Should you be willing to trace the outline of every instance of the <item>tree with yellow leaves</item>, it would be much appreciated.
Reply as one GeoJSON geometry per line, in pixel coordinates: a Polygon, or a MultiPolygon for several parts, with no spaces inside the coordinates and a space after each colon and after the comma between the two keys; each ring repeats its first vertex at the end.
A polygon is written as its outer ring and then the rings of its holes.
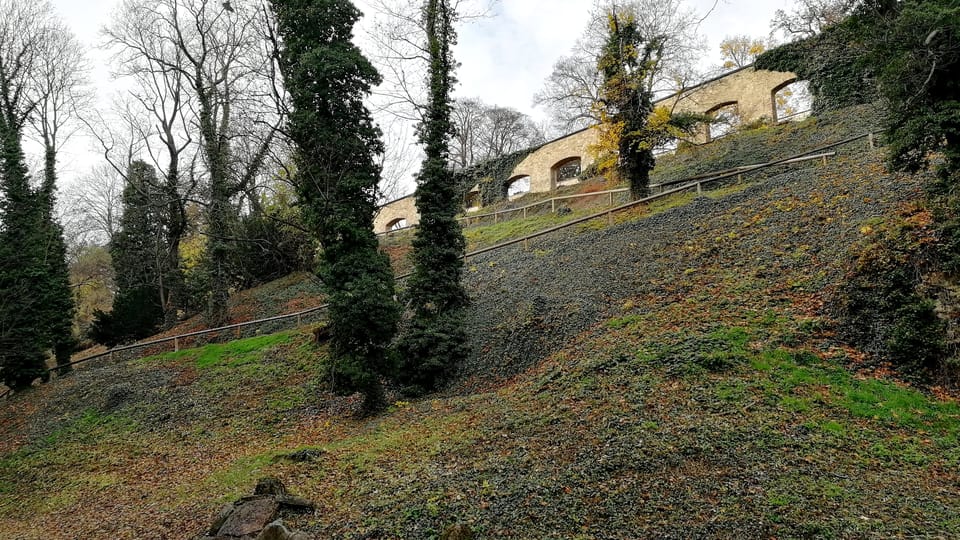
{"type": "Polygon", "coordinates": [[[649,175],[655,164],[653,149],[675,138],[692,133],[703,119],[702,115],[687,114],[672,114],[668,108],[654,108],[652,88],[644,83],[660,69],[666,35],[644,36],[631,13],[613,8],[608,15],[608,35],[597,65],[603,80],[598,101],[593,105],[601,123],[595,128],[601,131],[594,152],[598,154],[598,166],[603,173],[615,168],[621,178],[629,182],[632,199],[637,200],[649,195],[649,175]]]}
{"type": "Polygon", "coordinates": [[[723,61],[723,69],[737,69],[745,67],[752,64],[758,56],[767,50],[767,46],[762,39],[752,38],[746,35],[738,35],[725,38],[720,44],[721,58],[723,61]]]}

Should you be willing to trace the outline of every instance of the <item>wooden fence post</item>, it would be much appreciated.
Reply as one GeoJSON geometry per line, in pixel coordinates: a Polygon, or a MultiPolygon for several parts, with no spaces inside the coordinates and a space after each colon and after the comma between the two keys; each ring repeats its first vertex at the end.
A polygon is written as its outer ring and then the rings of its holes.
{"type": "Polygon", "coordinates": [[[875,149],[875,141],[874,134],[869,132],[868,136],[868,140],[869,148],[871,149],[875,149]]]}
{"type": "Polygon", "coordinates": [[[614,206],[614,193],[611,191],[609,194],[609,206],[614,206]]]}
{"type": "Polygon", "coordinates": [[[556,201],[555,199],[551,199],[551,211],[552,213],[556,213],[556,201]]]}
{"type": "Polygon", "coordinates": [[[527,217],[527,207],[524,207],[523,210],[523,219],[526,219],[527,217]]]}
{"type": "Polygon", "coordinates": [[[180,349],[179,344],[179,337],[174,337],[174,352],[179,352],[180,349]]]}
{"type": "Polygon", "coordinates": [[[696,185],[697,191],[697,196],[701,196],[702,194],[702,183],[698,182],[696,185]]]}

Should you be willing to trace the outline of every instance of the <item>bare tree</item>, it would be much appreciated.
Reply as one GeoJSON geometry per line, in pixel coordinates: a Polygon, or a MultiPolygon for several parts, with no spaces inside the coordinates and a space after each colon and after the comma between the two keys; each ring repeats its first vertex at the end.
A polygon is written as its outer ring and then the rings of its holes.
{"type": "Polygon", "coordinates": [[[455,101],[451,117],[457,131],[451,142],[451,158],[454,168],[465,168],[482,161],[495,158],[543,143],[546,139],[544,132],[528,115],[507,107],[488,105],[475,98],[455,101]]]}
{"type": "Polygon", "coordinates": [[[483,124],[487,106],[478,99],[465,99],[455,101],[452,111],[451,118],[456,131],[451,143],[450,151],[453,164],[456,168],[465,168],[475,163],[478,159],[481,152],[479,139],[481,134],[481,125],[483,124]]]}
{"type": "Polygon", "coordinates": [[[14,0],[0,0],[0,76],[1,94],[0,111],[3,115],[3,129],[21,130],[38,106],[33,89],[35,82],[35,74],[43,61],[44,41],[49,20],[49,4],[45,2],[25,2],[14,0]]]}
{"type": "Polygon", "coordinates": [[[649,91],[657,95],[679,91],[698,76],[695,67],[705,48],[705,40],[699,33],[699,26],[703,18],[694,11],[686,7],[683,0],[632,0],[616,5],[608,0],[595,0],[586,28],[571,54],[558,60],[540,92],[535,95],[534,102],[547,108],[558,127],[568,130],[592,124],[599,120],[592,106],[597,102],[602,79],[596,68],[597,62],[607,34],[609,12],[614,6],[618,13],[629,14],[637,23],[641,35],[651,42],[657,42],[662,45],[652,59],[654,63],[644,83],[649,91]]]}
{"type": "Polygon", "coordinates": [[[125,175],[134,159],[148,159],[159,170],[163,171],[161,186],[151,186],[152,193],[163,193],[163,199],[154,201],[163,211],[165,257],[161,258],[164,268],[159,269],[161,303],[165,314],[165,323],[169,326],[175,323],[178,310],[183,307],[183,278],[180,266],[180,246],[187,231],[186,202],[196,188],[195,178],[183,173],[184,162],[196,153],[189,90],[184,72],[186,61],[182,52],[161,33],[162,25],[156,14],[147,12],[141,3],[128,0],[122,4],[110,25],[103,30],[117,66],[117,76],[132,82],[132,88],[118,108],[120,121],[101,131],[98,136],[104,149],[104,156],[118,174],[125,175]]]}
{"type": "Polygon", "coordinates": [[[531,119],[525,114],[510,108],[498,106],[491,106],[486,109],[482,129],[481,145],[484,151],[483,159],[491,159],[524,149],[545,142],[545,136],[531,119]]]}
{"type": "Polygon", "coordinates": [[[819,33],[828,27],[840,22],[849,16],[860,0],[797,0],[794,9],[789,12],[782,10],[777,10],[771,24],[774,31],[780,30],[786,38],[791,39],[810,37],[819,33]]]}
{"type": "Polygon", "coordinates": [[[592,104],[599,100],[599,91],[602,81],[594,58],[583,55],[561,57],[555,64],[543,87],[534,97],[535,104],[546,107],[560,131],[569,131],[599,122],[599,117],[592,108],[592,104]]]}
{"type": "MultiPolygon", "coordinates": [[[[212,291],[209,306],[210,324],[224,323],[230,276],[228,257],[233,239],[231,224],[237,220],[237,195],[254,190],[282,121],[283,106],[270,41],[269,13],[260,6],[245,4],[233,6],[214,0],[126,0],[114,30],[107,30],[112,44],[124,51],[131,71],[148,83],[140,86],[152,90],[144,104],[156,117],[168,154],[181,156],[189,144],[181,135],[175,143],[172,128],[176,122],[177,131],[195,137],[202,160],[202,174],[207,209],[206,232],[212,291]]],[[[183,216],[182,197],[174,197],[173,176],[168,168],[169,197],[181,201],[180,215],[183,216]]]]}
{"type": "Polygon", "coordinates": [[[29,98],[35,105],[34,113],[29,117],[29,125],[44,149],[44,175],[43,188],[46,193],[52,194],[56,187],[57,171],[56,160],[62,145],[83,126],[79,116],[92,104],[92,94],[87,84],[89,66],[79,43],[63,22],[50,19],[44,24],[42,41],[38,44],[43,48],[39,55],[36,69],[31,72],[29,98]]]}
{"type": "Polygon", "coordinates": [[[96,245],[102,246],[109,245],[119,227],[119,220],[122,209],[122,194],[126,180],[110,164],[104,163],[93,168],[84,176],[67,186],[58,200],[60,209],[60,220],[64,227],[69,253],[72,257],[84,248],[96,245]]]}
{"type": "Polygon", "coordinates": [[[380,156],[380,163],[382,180],[379,186],[379,200],[380,204],[395,200],[411,192],[411,187],[415,182],[415,173],[420,168],[423,158],[423,154],[416,142],[415,127],[410,123],[391,115],[380,115],[380,125],[383,132],[385,152],[380,156]]]}

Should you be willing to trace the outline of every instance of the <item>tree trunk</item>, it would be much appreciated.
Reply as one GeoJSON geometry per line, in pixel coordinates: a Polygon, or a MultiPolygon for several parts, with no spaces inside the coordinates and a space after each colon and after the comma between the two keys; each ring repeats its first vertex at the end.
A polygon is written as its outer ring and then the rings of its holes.
{"type": "Polygon", "coordinates": [[[179,322],[178,312],[183,306],[183,294],[184,280],[182,271],[180,267],[180,245],[187,226],[185,211],[179,191],[179,173],[176,153],[171,153],[171,162],[167,171],[165,188],[167,200],[166,216],[167,220],[165,253],[166,257],[161,272],[163,288],[162,306],[164,313],[164,328],[171,328],[179,322]]]}

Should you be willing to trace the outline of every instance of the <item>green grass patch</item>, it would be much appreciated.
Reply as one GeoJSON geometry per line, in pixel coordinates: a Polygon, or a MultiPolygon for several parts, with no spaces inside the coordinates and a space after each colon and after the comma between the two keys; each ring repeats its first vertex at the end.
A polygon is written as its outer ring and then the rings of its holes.
{"type": "Polygon", "coordinates": [[[808,352],[791,352],[778,350],[762,352],[759,363],[768,368],[773,386],[767,390],[778,394],[797,395],[812,390],[819,390],[822,399],[832,406],[856,418],[876,420],[885,424],[921,430],[935,430],[941,433],[957,434],[960,429],[960,405],[950,402],[941,402],[914,389],[899,386],[891,381],[873,379],[861,380],[842,368],[814,362],[815,357],[808,352]]]}
{"type": "Polygon", "coordinates": [[[645,321],[646,317],[639,315],[628,315],[623,317],[610,319],[606,323],[609,328],[616,329],[621,329],[638,325],[645,321]]]}
{"type": "MultiPolygon", "coordinates": [[[[235,500],[244,495],[249,495],[250,491],[257,479],[265,476],[264,471],[270,467],[276,460],[277,453],[268,453],[250,457],[242,458],[232,463],[225,469],[215,472],[204,482],[209,491],[223,494],[219,502],[224,503],[235,500]]],[[[192,495],[190,486],[183,486],[177,489],[177,500],[184,501],[190,501],[192,495]]]]}
{"type": "Polygon", "coordinates": [[[189,349],[143,358],[139,362],[162,362],[187,359],[195,360],[196,367],[203,369],[218,366],[237,366],[257,361],[265,351],[291,342],[294,332],[283,332],[274,334],[253,337],[221,344],[213,344],[193,349],[189,349]]]}
{"type": "Polygon", "coordinates": [[[102,463],[122,460],[131,447],[136,445],[137,424],[131,419],[118,414],[105,414],[89,408],[52,433],[19,450],[0,459],[0,516],[15,514],[22,511],[53,512],[80,501],[86,493],[117,485],[122,481],[118,475],[102,473],[102,463]],[[58,486],[56,493],[46,491],[51,484],[58,486]],[[104,453],[103,447],[112,447],[111,453],[104,453]]]}
{"type": "Polygon", "coordinates": [[[563,215],[551,213],[537,215],[526,218],[520,218],[510,219],[494,224],[468,228],[464,230],[464,236],[467,241],[467,252],[529,235],[548,228],[563,224],[578,218],[591,214],[593,210],[589,211],[576,211],[563,215]]]}

